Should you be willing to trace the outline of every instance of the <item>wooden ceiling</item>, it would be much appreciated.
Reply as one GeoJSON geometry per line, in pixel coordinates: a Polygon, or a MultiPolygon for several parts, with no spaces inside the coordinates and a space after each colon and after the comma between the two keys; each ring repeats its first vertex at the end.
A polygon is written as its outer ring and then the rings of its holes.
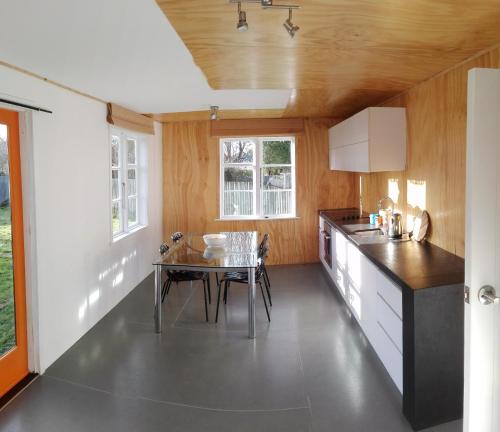
{"type": "Polygon", "coordinates": [[[283,113],[283,117],[346,117],[365,107],[379,103],[442,71],[447,69],[500,42],[500,1],[494,0],[274,0],[274,4],[291,3],[300,5],[301,9],[294,12],[293,22],[301,27],[294,39],[290,38],[282,25],[288,14],[287,10],[262,10],[258,4],[242,3],[242,9],[246,10],[249,30],[243,33],[236,32],[237,13],[235,5],[226,0],[156,0],[192,54],[213,89],[293,89],[289,104],[283,113]]]}

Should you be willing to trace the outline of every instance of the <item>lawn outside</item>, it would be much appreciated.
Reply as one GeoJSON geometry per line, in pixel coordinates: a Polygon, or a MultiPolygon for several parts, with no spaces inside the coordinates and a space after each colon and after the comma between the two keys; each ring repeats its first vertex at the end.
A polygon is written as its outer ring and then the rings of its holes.
{"type": "Polygon", "coordinates": [[[15,346],[15,316],[14,309],[13,286],[12,250],[11,233],[11,217],[10,206],[0,206],[0,356],[7,352],[15,346]]]}

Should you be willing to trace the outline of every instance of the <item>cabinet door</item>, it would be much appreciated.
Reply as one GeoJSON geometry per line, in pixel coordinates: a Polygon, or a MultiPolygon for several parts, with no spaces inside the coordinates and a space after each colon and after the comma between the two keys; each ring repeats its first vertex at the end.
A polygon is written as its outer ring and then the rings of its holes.
{"type": "Polygon", "coordinates": [[[351,281],[358,291],[361,289],[363,281],[361,271],[361,263],[362,255],[358,248],[352,243],[348,242],[347,245],[347,264],[348,274],[351,281]]]}
{"type": "Polygon", "coordinates": [[[364,305],[362,305],[362,301],[361,296],[358,289],[353,285],[351,281],[349,281],[348,290],[346,294],[346,301],[349,307],[357,321],[361,326],[362,317],[364,313],[364,305]]]}
{"type": "Polygon", "coordinates": [[[343,271],[347,271],[347,245],[348,241],[340,232],[336,231],[335,234],[336,259],[337,266],[343,271]]]}
{"type": "Polygon", "coordinates": [[[346,298],[348,291],[348,279],[346,275],[343,270],[342,270],[337,266],[334,267],[333,278],[334,282],[336,286],[343,298],[346,298]]]}
{"type": "Polygon", "coordinates": [[[361,322],[361,326],[368,339],[372,344],[375,338],[377,323],[376,311],[377,289],[377,279],[379,276],[379,270],[363,255],[361,255],[360,262],[361,286],[360,290],[362,309],[361,322]]]}
{"type": "Polygon", "coordinates": [[[369,126],[369,109],[366,109],[329,129],[329,143],[331,149],[345,146],[368,140],[369,126]]]}
{"type": "Polygon", "coordinates": [[[337,265],[337,245],[336,247],[337,239],[336,241],[338,231],[332,227],[331,234],[331,250],[332,264],[332,268],[335,268],[337,265]]]}
{"type": "Polygon", "coordinates": [[[372,345],[374,348],[389,374],[401,393],[403,392],[403,360],[402,355],[394,343],[388,336],[380,325],[375,330],[375,337],[372,345]]]}
{"type": "Polygon", "coordinates": [[[369,152],[368,141],[362,142],[338,148],[333,148],[330,153],[330,169],[342,171],[363,172],[370,172],[369,157],[369,152]]]}

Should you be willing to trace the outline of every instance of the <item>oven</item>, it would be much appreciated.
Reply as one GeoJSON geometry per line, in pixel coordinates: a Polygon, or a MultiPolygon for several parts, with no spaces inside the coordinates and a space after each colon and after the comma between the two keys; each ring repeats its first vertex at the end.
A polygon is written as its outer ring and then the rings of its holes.
{"type": "Polygon", "coordinates": [[[323,250],[322,252],[324,261],[327,263],[330,268],[332,268],[332,228],[326,221],[323,226],[322,234],[323,238],[323,250]]]}

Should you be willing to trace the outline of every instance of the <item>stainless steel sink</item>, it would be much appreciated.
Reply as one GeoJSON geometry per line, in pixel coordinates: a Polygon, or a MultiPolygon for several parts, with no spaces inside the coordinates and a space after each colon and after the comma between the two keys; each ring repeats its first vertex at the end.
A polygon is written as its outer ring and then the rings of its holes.
{"type": "Polygon", "coordinates": [[[367,237],[382,236],[385,234],[384,233],[381,229],[377,228],[373,228],[375,229],[366,229],[354,231],[354,234],[358,236],[367,237]]]}

